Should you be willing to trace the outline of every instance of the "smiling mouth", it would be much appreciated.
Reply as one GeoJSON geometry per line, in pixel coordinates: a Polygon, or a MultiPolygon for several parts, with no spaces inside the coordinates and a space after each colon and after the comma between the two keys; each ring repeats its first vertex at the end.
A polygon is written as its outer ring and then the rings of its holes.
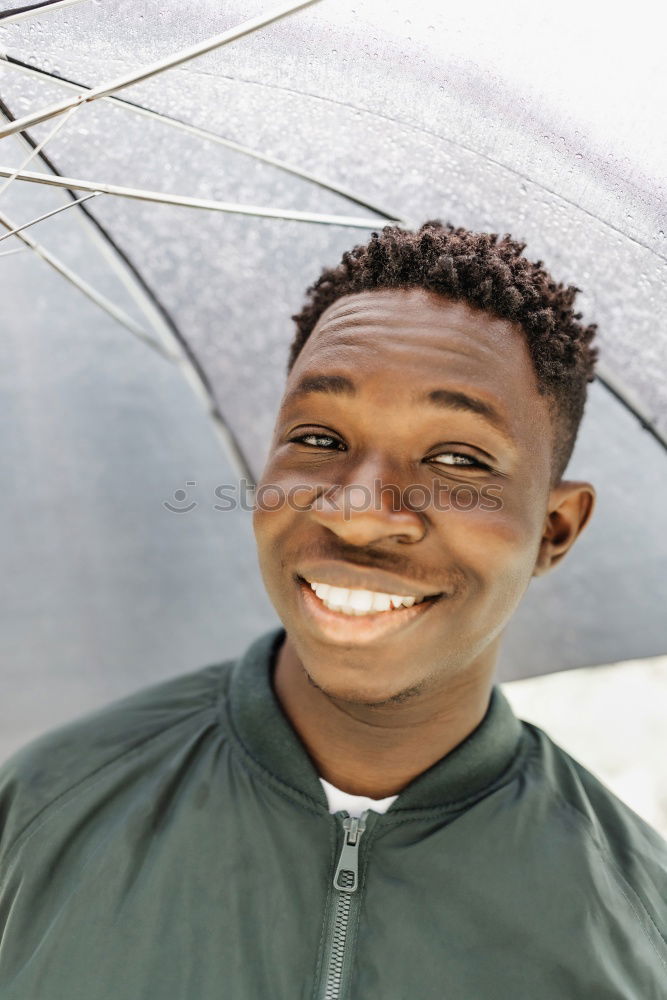
{"type": "Polygon", "coordinates": [[[404,608],[409,608],[427,601],[431,601],[442,595],[434,595],[430,597],[399,595],[356,588],[346,588],[333,586],[322,582],[304,580],[303,583],[309,586],[323,605],[331,611],[351,616],[383,615],[404,608]]]}
{"type": "Polygon", "coordinates": [[[338,588],[315,581],[310,582],[297,575],[296,579],[301,595],[301,606],[314,629],[329,642],[348,644],[370,642],[381,639],[411,624],[416,619],[428,613],[428,609],[446,596],[438,594],[421,598],[367,591],[356,588],[338,588]]]}

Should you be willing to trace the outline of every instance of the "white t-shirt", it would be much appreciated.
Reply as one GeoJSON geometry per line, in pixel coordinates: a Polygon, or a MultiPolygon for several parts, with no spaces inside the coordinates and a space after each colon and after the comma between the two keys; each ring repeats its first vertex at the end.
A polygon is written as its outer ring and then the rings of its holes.
{"type": "Polygon", "coordinates": [[[363,811],[370,809],[378,813],[384,813],[398,796],[396,795],[377,800],[369,797],[347,793],[337,788],[320,777],[327,799],[330,813],[346,810],[351,817],[359,817],[363,811]]]}

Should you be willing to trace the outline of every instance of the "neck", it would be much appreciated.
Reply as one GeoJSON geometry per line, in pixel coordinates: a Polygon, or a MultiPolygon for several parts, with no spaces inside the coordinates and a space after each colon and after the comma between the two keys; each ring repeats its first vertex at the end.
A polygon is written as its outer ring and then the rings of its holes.
{"type": "Polygon", "coordinates": [[[435,683],[407,702],[390,702],[380,705],[344,702],[325,693],[311,681],[287,635],[277,655],[273,682],[276,695],[287,717],[306,748],[320,776],[343,791],[378,799],[397,794],[413,780],[456,747],[480,724],[488,707],[491,690],[495,649],[456,676],[435,683]]]}

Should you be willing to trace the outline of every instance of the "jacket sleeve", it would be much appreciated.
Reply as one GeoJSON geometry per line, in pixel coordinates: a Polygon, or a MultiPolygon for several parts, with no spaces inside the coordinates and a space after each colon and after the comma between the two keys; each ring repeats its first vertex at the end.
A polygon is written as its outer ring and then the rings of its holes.
{"type": "Polygon", "coordinates": [[[40,809],[41,792],[47,768],[46,761],[40,763],[39,741],[35,741],[18,751],[0,766],[0,886],[6,870],[6,862],[13,847],[40,809]]]}
{"type": "Polygon", "coordinates": [[[94,711],[31,741],[0,766],[0,887],[9,855],[43,813],[57,804],[61,798],[123,756],[145,745],[162,732],[209,709],[217,702],[221,666],[214,664],[193,672],[162,681],[94,711]]]}

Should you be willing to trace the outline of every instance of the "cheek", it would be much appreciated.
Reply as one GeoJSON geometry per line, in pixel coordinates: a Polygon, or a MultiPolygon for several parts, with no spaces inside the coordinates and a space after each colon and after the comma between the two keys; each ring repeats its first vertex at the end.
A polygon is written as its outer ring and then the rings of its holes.
{"type": "Polygon", "coordinates": [[[284,504],[274,508],[273,495],[276,491],[267,487],[263,499],[256,499],[253,514],[253,526],[258,564],[265,587],[274,604],[279,597],[283,575],[283,562],[281,554],[283,550],[283,539],[289,531],[289,525],[286,519],[284,504]]]}
{"type": "Polygon", "coordinates": [[[464,568],[468,586],[463,605],[468,611],[469,640],[483,645],[500,634],[514,614],[530,582],[538,548],[534,527],[530,520],[519,516],[516,512],[505,506],[498,510],[452,511],[445,522],[440,524],[441,538],[453,562],[464,568]]]}
{"type": "Polygon", "coordinates": [[[541,523],[523,499],[512,498],[497,492],[479,495],[470,510],[461,509],[461,505],[439,515],[439,531],[455,558],[459,558],[480,586],[488,589],[490,583],[522,593],[530,579],[539,547],[541,523]]]}
{"type": "Polygon", "coordinates": [[[263,482],[258,485],[254,498],[253,525],[254,533],[260,557],[274,546],[275,540],[281,533],[289,517],[289,508],[286,501],[286,492],[280,484],[263,482]]]}
{"type": "Polygon", "coordinates": [[[313,503],[318,487],[308,481],[310,477],[280,468],[277,463],[268,464],[254,494],[253,529],[259,550],[273,546],[281,534],[288,531],[298,517],[313,503]]]}

